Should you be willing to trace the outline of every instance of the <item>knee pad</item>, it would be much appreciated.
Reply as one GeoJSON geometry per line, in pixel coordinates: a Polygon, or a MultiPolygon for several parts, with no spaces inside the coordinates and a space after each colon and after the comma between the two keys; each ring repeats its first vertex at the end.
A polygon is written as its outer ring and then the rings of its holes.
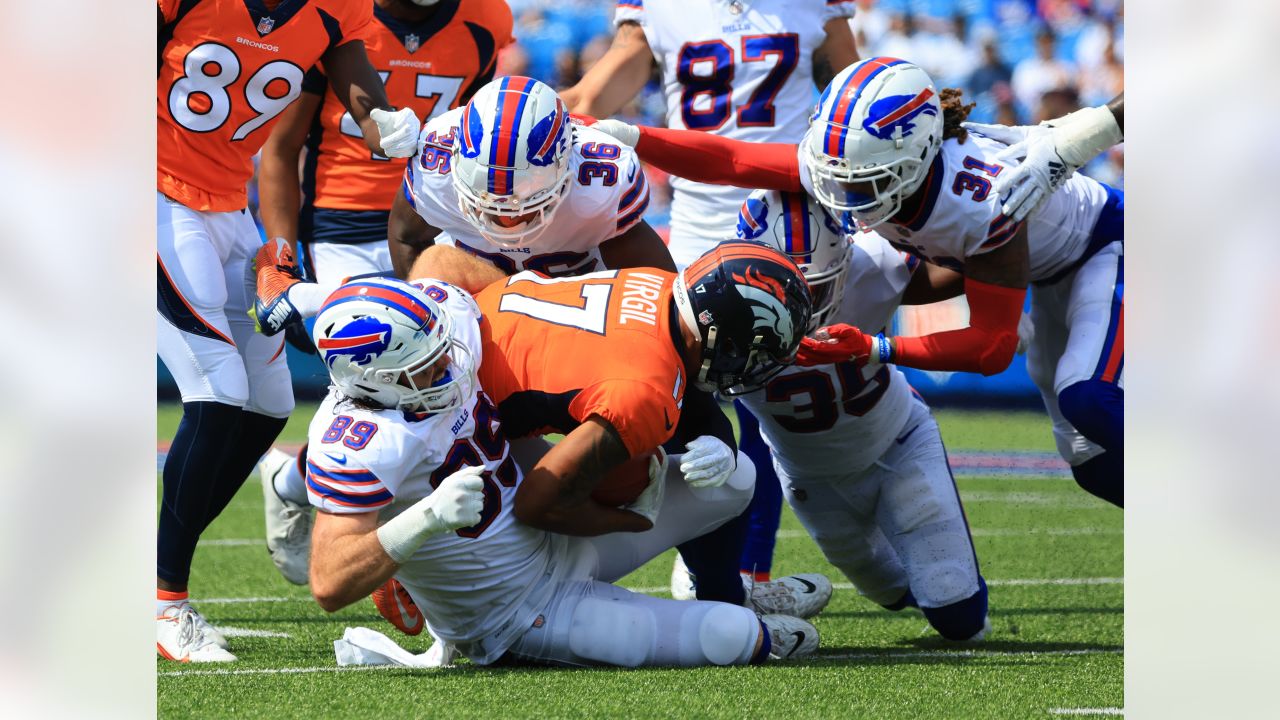
{"type": "Polygon", "coordinates": [[[1124,503],[1123,455],[1113,452],[1104,453],[1071,468],[1075,480],[1081,488],[1093,495],[1122,508],[1124,503]]]}
{"type": "Polygon", "coordinates": [[[979,575],[979,591],[963,600],[940,607],[921,607],[922,611],[933,628],[946,639],[954,641],[961,641],[973,639],[984,629],[988,607],[988,592],[984,579],[979,575]]]}
{"type": "Polygon", "coordinates": [[[722,603],[713,603],[700,619],[697,628],[698,652],[696,657],[681,657],[682,664],[704,664],[708,662],[716,665],[745,664],[752,659],[761,625],[753,612],[745,608],[722,603]],[[700,662],[691,663],[692,659],[700,662]]]}
{"type": "Polygon", "coordinates": [[[569,633],[570,650],[579,657],[601,663],[625,667],[639,667],[652,655],[657,633],[657,623],[652,611],[639,605],[588,597],[582,599],[573,611],[569,633]]]}
{"type": "Polygon", "coordinates": [[[1108,450],[1123,453],[1123,389],[1117,385],[1099,380],[1085,380],[1068,386],[1058,393],[1059,408],[1065,418],[1088,439],[1108,450]]]}

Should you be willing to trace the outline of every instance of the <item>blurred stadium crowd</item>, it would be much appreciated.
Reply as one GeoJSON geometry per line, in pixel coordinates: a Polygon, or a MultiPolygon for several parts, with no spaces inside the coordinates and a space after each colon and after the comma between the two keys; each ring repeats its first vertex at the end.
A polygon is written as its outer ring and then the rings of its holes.
{"type": "MultiPolygon", "coordinates": [[[[1124,11],[1122,0],[858,0],[852,26],[861,56],[887,55],[911,60],[925,68],[940,87],[961,87],[969,101],[976,102],[970,120],[1020,125],[1060,116],[1083,106],[1103,104],[1123,90],[1124,11]]],[[[526,74],[561,89],[573,86],[610,46],[615,3],[611,0],[509,0],[515,19],[515,40],[499,58],[498,75],[526,74]]],[[[656,68],[646,89],[620,114],[625,120],[650,125],[664,125],[664,101],[656,68]]],[[[1084,174],[1123,189],[1123,146],[1119,146],[1083,169],[1084,174]]],[[[665,228],[670,191],[661,171],[647,167],[653,193],[646,219],[656,228],[665,228]]]]}

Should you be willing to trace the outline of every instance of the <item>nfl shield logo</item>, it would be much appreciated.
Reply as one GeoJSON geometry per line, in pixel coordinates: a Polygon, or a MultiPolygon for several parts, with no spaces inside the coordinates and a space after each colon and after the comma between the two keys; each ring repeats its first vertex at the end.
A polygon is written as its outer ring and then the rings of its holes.
{"type": "Polygon", "coordinates": [[[257,31],[260,35],[266,35],[273,29],[275,21],[270,17],[262,17],[257,26],[257,31]]]}
{"type": "Polygon", "coordinates": [[[405,36],[404,43],[406,50],[410,53],[416,52],[416,51],[420,46],[420,38],[415,34],[410,34],[405,36]]]}

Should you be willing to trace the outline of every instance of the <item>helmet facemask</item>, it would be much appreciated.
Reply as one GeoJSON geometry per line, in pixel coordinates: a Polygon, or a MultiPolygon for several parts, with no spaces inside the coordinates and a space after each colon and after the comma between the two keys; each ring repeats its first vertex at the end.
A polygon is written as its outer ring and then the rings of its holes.
{"type": "Polygon", "coordinates": [[[821,142],[819,132],[806,134],[804,158],[810,175],[815,198],[825,207],[834,212],[852,212],[863,228],[869,229],[881,224],[893,216],[901,209],[903,201],[919,189],[927,173],[926,157],[930,160],[928,147],[917,158],[903,158],[862,169],[853,168],[848,158],[837,158],[827,155],[814,145],[821,142]]]}
{"type": "Polygon", "coordinates": [[[536,241],[550,224],[567,191],[569,178],[567,157],[561,168],[533,168],[537,170],[557,170],[559,175],[548,189],[537,189],[526,199],[515,193],[508,195],[481,194],[474,191],[454,172],[454,184],[458,197],[460,210],[466,220],[488,241],[503,247],[518,248],[530,246],[536,241]],[[510,225],[502,220],[520,218],[520,222],[510,225]]]}

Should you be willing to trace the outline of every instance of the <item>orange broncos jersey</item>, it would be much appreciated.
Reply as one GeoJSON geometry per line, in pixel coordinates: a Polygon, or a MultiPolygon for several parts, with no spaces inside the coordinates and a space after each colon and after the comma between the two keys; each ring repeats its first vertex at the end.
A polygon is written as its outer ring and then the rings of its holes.
{"type": "MultiPolygon", "coordinates": [[[[397,108],[410,107],[423,122],[464,103],[477,89],[492,78],[498,52],[512,41],[512,13],[504,0],[468,0],[464,2],[441,2],[428,21],[415,25],[399,20],[375,4],[373,12],[375,19],[364,39],[370,61],[382,76],[389,102],[397,108]]],[[[329,86],[320,66],[307,74],[303,90],[323,95],[317,124],[308,138],[308,157],[304,183],[306,195],[315,207],[350,210],[389,210],[402,178],[405,162],[371,154],[363,140],[361,131],[329,86]]]]}
{"type": "Polygon", "coordinates": [[[547,278],[527,270],[490,285],[475,296],[481,310],[482,358],[478,373],[482,389],[498,404],[505,428],[513,437],[552,430],[566,433],[595,413],[609,422],[620,435],[632,457],[651,450],[669,439],[678,423],[686,385],[683,362],[676,345],[681,341],[672,301],[673,273],[650,268],[603,271],[569,278],[547,278]]]}
{"type": "Polygon", "coordinates": [[[271,12],[261,0],[158,0],[161,17],[157,95],[157,158],[159,191],[191,208],[203,211],[234,211],[247,206],[246,185],[254,173],[252,158],[266,140],[275,119],[301,92],[305,72],[330,48],[362,37],[372,20],[371,0],[281,0],[271,12]]]}

